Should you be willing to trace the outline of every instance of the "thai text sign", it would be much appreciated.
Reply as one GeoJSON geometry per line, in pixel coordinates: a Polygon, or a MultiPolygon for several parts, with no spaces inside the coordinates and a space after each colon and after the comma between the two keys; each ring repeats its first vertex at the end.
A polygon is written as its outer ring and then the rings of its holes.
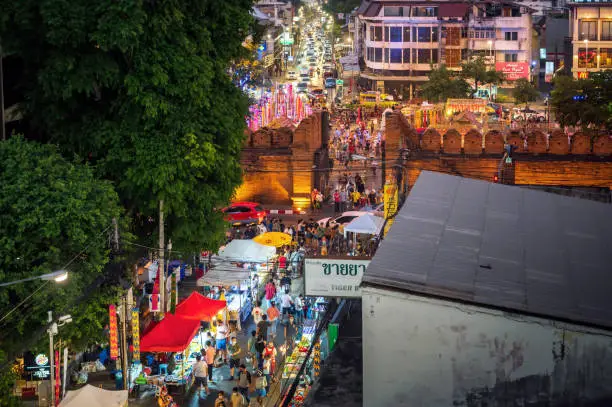
{"type": "Polygon", "coordinates": [[[394,217],[398,209],[398,189],[395,183],[386,182],[384,186],[383,203],[384,201],[384,217],[386,221],[385,228],[384,226],[383,236],[386,235],[394,220],[394,217]]]}
{"type": "Polygon", "coordinates": [[[140,344],[139,321],[139,312],[138,308],[133,308],[132,313],[132,317],[131,321],[132,325],[133,352],[133,361],[140,361],[140,344]]]}
{"type": "Polygon", "coordinates": [[[117,359],[119,355],[118,348],[118,333],[117,316],[116,305],[109,305],[109,331],[110,353],[110,359],[117,359]]]}
{"type": "Polygon", "coordinates": [[[305,261],[305,292],[307,296],[346,297],[360,297],[361,293],[360,286],[363,275],[371,260],[336,259],[324,258],[307,258],[305,261]]]}
{"type": "Polygon", "coordinates": [[[505,80],[513,81],[522,78],[529,79],[529,62],[496,62],[495,67],[496,71],[501,71],[504,75],[505,80]]]}

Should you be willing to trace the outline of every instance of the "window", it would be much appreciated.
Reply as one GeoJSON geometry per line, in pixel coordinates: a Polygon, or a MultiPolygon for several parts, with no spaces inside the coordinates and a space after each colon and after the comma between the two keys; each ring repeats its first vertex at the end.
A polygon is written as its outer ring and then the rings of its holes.
{"type": "Polygon", "coordinates": [[[518,54],[514,53],[505,53],[504,58],[505,58],[505,62],[517,62],[517,60],[518,54]]]}
{"type": "Polygon", "coordinates": [[[382,62],[382,48],[374,48],[374,61],[377,62],[382,62]]]}
{"type": "Polygon", "coordinates": [[[415,17],[436,17],[438,14],[438,8],[436,7],[413,7],[412,9],[413,11],[412,16],[415,17]]]}
{"type": "Polygon", "coordinates": [[[468,59],[469,54],[469,50],[466,48],[462,49],[461,50],[461,60],[465,61],[466,60],[468,59]]]}
{"type": "Polygon", "coordinates": [[[367,47],[366,54],[366,58],[368,61],[372,61],[374,60],[373,55],[373,48],[371,47],[367,47]]]}
{"type": "Polygon", "coordinates": [[[516,41],[518,38],[518,32],[505,32],[504,35],[504,39],[507,41],[516,41]]]}
{"type": "Polygon", "coordinates": [[[431,49],[432,53],[431,62],[435,64],[437,64],[439,62],[438,57],[438,50],[436,49],[431,49]]]}
{"type": "Polygon", "coordinates": [[[393,17],[403,16],[403,7],[390,7],[386,6],[388,7],[384,7],[384,16],[393,17]]]}
{"type": "Polygon", "coordinates": [[[370,31],[369,29],[370,35],[369,37],[370,41],[375,41],[374,26],[370,26],[370,31]]]}
{"type": "Polygon", "coordinates": [[[608,41],[612,40],[612,21],[602,21],[601,38],[602,41],[608,41]]]}
{"type": "Polygon", "coordinates": [[[405,64],[409,64],[410,62],[410,49],[408,48],[404,48],[403,51],[403,63],[405,64]]]}
{"type": "Polygon", "coordinates": [[[390,27],[390,42],[402,42],[402,27],[390,27]]]}
{"type": "Polygon", "coordinates": [[[432,27],[431,30],[432,30],[431,37],[431,41],[433,42],[437,42],[438,40],[438,28],[436,27],[432,27]]]}
{"type": "Polygon", "coordinates": [[[376,26],[378,27],[374,27],[374,41],[382,41],[382,27],[380,26],[376,26]]]}
{"type": "Polygon", "coordinates": [[[431,27],[418,27],[417,32],[418,43],[425,42],[430,42],[431,40],[431,27]]]}
{"type": "Polygon", "coordinates": [[[460,66],[462,50],[458,49],[446,49],[446,63],[447,67],[456,67],[460,66]]]}
{"type": "Polygon", "coordinates": [[[417,56],[418,60],[417,63],[422,64],[429,64],[432,62],[431,59],[431,50],[429,49],[418,49],[417,52],[417,56]]]}
{"type": "Polygon", "coordinates": [[[410,42],[410,27],[404,27],[403,30],[403,42],[410,42]]]}
{"type": "Polygon", "coordinates": [[[393,48],[391,49],[390,50],[390,62],[393,63],[402,63],[402,49],[400,48],[393,48]]]}
{"type": "Polygon", "coordinates": [[[600,51],[600,68],[612,68],[612,48],[601,48],[600,51]]]}
{"type": "Polygon", "coordinates": [[[461,38],[468,38],[468,31],[467,27],[461,27],[461,38]]]}
{"type": "Polygon", "coordinates": [[[586,21],[580,20],[579,40],[597,40],[597,21],[586,21]]]}
{"type": "Polygon", "coordinates": [[[387,63],[389,62],[389,50],[390,49],[386,48],[384,50],[384,62],[387,63]]]}
{"type": "Polygon", "coordinates": [[[386,26],[388,27],[384,27],[384,40],[385,42],[389,42],[389,31],[390,27],[386,26]]]}
{"type": "Polygon", "coordinates": [[[596,68],[597,50],[589,48],[587,53],[587,48],[578,48],[578,68],[596,68]]]}

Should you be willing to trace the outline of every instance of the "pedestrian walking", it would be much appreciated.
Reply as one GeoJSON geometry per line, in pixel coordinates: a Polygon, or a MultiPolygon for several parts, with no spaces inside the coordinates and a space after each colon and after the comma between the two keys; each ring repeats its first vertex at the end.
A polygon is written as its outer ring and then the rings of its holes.
{"type": "Polygon", "coordinates": [[[240,366],[240,361],[242,350],[240,346],[237,341],[237,337],[232,337],[229,345],[228,346],[229,360],[230,372],[230,376],[228,380],[234,380],[234,374],[235,370],[240,366]]]}
{"type": "Polygon", "coordinates": [[[229,401],[228,400],[225,396],[225,392],[223,391],[219,391],[217,399],[215,399],[215,407],[230,407],[229,401]]]}
{"type": "Polygon", "coordinates": [[[196,390],[198,391],[198,395],[201,399],[201,391],[203,387],[207,396],[210,393],[207,381],[207,374],[208,376],[207,367],[208,369],[207,363],[203,360],[201,354],[196,357],[196,362],[193,366],[193,370],[195,379],[196,390]]]}
{"type": "Polygon", "coordinates": [[[210,341],[206,341],[206,348],[204,352],[205,357],[205,361],[207,365],[207,369],[208,379],[209,382],[214,383],[213,378],[213,372],[215,360],[216,352],[215,348],[210,341]]]}
{"type": "Polygon", "coordinates": [[[294,345],[295,341],[298,331],[298,327],[295,322],[293,315],[289,315],[289,320],[288,324],[284,327],[285,333],[284,331],[285,337],[285,341],[287,348],[287,354],[289,354],[294,345]]]}
{"type": "Polygon", "coordinates": [[[238,387],[234,387],[232,390],[232,394],[230,397],[230,403],[232,407],[243,407],[248,406],[248,405],[245,398],[244,397],[240,392],[238,387]]]}
{"type": "MultiPolygon", "coordinates": [[[[252,331],[251,332],[251,336],[248,340],[247,345],[247,356],[251,358],[252,369],[256,369],[257,367],[257,353],[256,346],[257,340],[256,331],[254,330],[252,331]]],[[[245,360],[247,363],[249,362],[245,360]]]]}
{"type": "Polygon", "coordinates": [[[277,333],[277,328],[278,320],[280,316],[280,311],[277,309],[274,301],[271,301],[271,304],[267,311],[267,314],[268,320],[270,324],[270,336],[273,340],[276,337],[277,333]]]}
{"type": "Polygon", "coordinates": [[[258,301],[252,311],[252,314],[255,325],[257,326],[262,319],[262,317],[264,314],[264,312],[261,307],[261,303],[262,302],[258,301]]]}
{"type": "Polygon", "coordinates": [[[261,337],[265,339],[267,339],[268,331],[268,329],[270,325],[269,321],[267,319],[267,314],[264,314],[261,321],[257,324],[256,330],[256,335],[261,337]]]}
{"type": "Polygon", "coordinates": [[[255,347],[257,359],[258,367],[260,369],[264,368],[263,367],[263,360],[264,362],[263,354],[264,353],[266,344],[264,338],[260,335],[259,335],[256,340],[255,347]]]}
{"type": "Polygon", "coordinates": [[[237,381],[238,387],[239,392],[243,395],[248,403],[249,401],[249,389],[252,380],[250,372],[249,373],[244,364],[240,364],[239,370],[237,381]]]}
{"type": "Polygon", "coordinates": [[[334,209],[335,213],[339,213],[340,211],[340,201],[341,203],[340,194],[337,188],[333,195],[334,205],[334,209]]]}
{"type": "Polygon", "coordinates": [[[303,307],[304,303],[303,298],[303,294],[299,294],[299,295],[295,297],[294,302],[296,321],[296,323],[301,325],[303,322],[303,307]]]}

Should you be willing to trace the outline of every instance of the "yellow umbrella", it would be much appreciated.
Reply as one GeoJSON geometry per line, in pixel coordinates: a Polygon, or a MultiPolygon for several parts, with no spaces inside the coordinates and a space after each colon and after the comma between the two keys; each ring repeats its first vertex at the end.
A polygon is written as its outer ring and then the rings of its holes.
{"type": "Polygon", "coordinates": [[[291,235],[279,232],[266,232],[255,237],[252,241],[268,246],[280,247],[286,245],[290,245],[292,241],[291,235]]]}

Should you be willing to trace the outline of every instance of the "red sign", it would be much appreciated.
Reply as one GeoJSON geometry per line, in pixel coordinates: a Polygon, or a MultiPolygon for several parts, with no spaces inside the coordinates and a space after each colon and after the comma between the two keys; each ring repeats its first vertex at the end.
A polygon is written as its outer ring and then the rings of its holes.
{"type": "Polygon", "coordinates": [[[588,79],[589,75],[589,72],[587,71],[581,71],[577,72],[577,78],[580,79],[588,79]]]}
{"type": "Polygon", "coordinates": [[[118,348],[118,335],[117,314],[115,305],[109,305],[109,323],[110,359],[117,359],[119,355],[118,348]]]}
{"type": "MultiPolygon", "coordinates": [[[[59,351],[55,351],[54,353],[55,361],[55,390],[54,388],[55,394],[55,405],[58,406],[60,401],[60,387],[61,383],[60,376],[60,362],[59,351]]],[[[66,368],[64,365],[64,369],[66,368]]]]}
{"type": "Polygon", "coordinates": [[[505,79],[511,81],[516,80],[522,78],[529,79],[529,62],[496,62],[495,66],[495,70],[503,72],[505,79]]]}

